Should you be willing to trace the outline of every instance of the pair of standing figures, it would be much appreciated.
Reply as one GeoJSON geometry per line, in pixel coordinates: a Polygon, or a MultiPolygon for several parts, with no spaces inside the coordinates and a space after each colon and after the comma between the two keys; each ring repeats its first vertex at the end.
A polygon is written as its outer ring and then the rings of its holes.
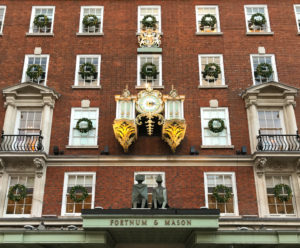
{"type": "MultiPolygon", "coordinates": [[[[135,180],[139,183],[133,185],[132,196],[132,207],[135,208],[146,208],[148,205],[148,189],[146,184],[142,184],[145,179],[145,175],[139,174],[135,176],[135,180]]],[[[167,197],[167,192],[166,188],[162,186],[162,182],[163,182],[161,175],[157,175],[156,181],[158,185],[157,187],[153,188],[152,197],[152,208],[157,209],[159,208],[164,209],[168,208],[167,197]]]]}

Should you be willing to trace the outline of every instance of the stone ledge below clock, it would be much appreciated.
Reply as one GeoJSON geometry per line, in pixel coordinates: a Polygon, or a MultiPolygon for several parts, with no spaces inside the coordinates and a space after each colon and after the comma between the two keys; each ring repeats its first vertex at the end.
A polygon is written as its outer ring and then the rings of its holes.
{"type": "Polygon", "coordinates": [[[201,145],[201,149],[234,149],[234,146],[232,145],[201,145]]]}
{"type": "MultiPolygon", "coordinates": [[[[151,88],[156,89],[164,89],[164,86],[162,85],[160,86],[151,86],[151,88]]],[[[146,86],[142,86],[136,85],[135,88],[138,89],[146,89],[146,86]]]]}
{"type": "Polygon", "coordinates": [[[97,149],[100,147],[98,145],[92,146],[77,146],[67,145],[66,148],[69,149],[97,149]]]}

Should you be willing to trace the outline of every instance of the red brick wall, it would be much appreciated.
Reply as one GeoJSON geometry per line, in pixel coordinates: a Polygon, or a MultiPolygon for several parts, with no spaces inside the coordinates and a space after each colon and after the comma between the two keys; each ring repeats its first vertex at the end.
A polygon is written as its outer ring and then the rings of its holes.
{"type": "Polygon", "coordinates": [[[212,172],[216,171],[229,172],[235,172],[237,188],[239,211],[240,215],[254,215],[258,213],[257,207],[255,185],[252,167],[160,167],[150,167],[136,166],[134,167],[48,167],[45,189],[43,215],[60,215],[64,180],[64,173],[69,172],[92,171],[96,173],[95,206],[101,206],[104,208],[111,208],[115,209],[131,207],[131,196],[134,177],[134,172],[145,171],[150,171],[165,172],[166,181],[166,185],[168,192],[168,201],[171,208],[198,208],[205,205],[204,180],[204,172],[212,172]]]}
{"type": "MultiPolygon", "coordinates": [[[[293,4],[300,3],[295,0],[276,1],[256,0],[216,0],[212,2],[207,0],[163,1],[156,0],[124,1],[117,0],[53,1],[2,0],[0,4],[7,6],[3,35],[0,39],[0,89],[18,83],[21,79],[25,54],[32,54],[35,47],[42,47],[43,54],[50,54],[47,85],[62,94],[55,106],[51,142],[51,149],[56,144],[67,154],[99,154],[105,145],[109,145],[111,154],[123,154],[122,149],[114,137],[112,127],[115,114],[115,106],[114,95],[119,94],[127,83],[132,94],[136,94],[137,40],[135,33],[137,28],[137,6],[151,4],[161,5],[162,14],[163,82],[165,88],[162,93],[169,93],[172,83],[180,94],[185,95],[185,116],[188,126],[185,138],[176,154],[188,154],[190,146],[201,147],[201,138],[200,107],[208,107],[210,99],[218,99],[220,107],[229,107],[232,143],[237,149],[246,144],[249,152],[249,142],[246,111],[240,95],[241,91],[252,85],[250,54],[256,54],[258,46],[265,46],[267,54],[275,54],[279,81],[299,88],[300,75],[297,71],[300,63],[300,37],[297,33],[293,4]],[[100,107],[98,150],[72,150],[64,148],[68,143],[71,107],[80,107],[81,99],[90,99],[92,107],[100,107]],[[74,84],[76,54],[101,54],[101,90],[74,90],[70,87],[74,84]],[[198,89],[199,81],[198,54],[211,54],[224,54],[225,79],[229,89],[198,89]],[[28,37],[24,34],[28,32],[32,5],[56,5],[54,25],[54,37],[28,37]],[[268,4],[269,15],[273,36],[246,36],[244,4],[268,4]],[[104,5],[104,37],[77,37],[81,5],[104,5]],[[223,36],[196,36],[195,5],[215,4],[219,6],[221,29],[223,36]]],[[[170,154],[170,148],[157,137],[140,138],[130,150],[130,154],[170,154]]],[[[201,150],[201,154],[235,154],[235,150],[201,150]]],[[[298,96],[296,109],[297,121],[300,124],[300,101],[298,96]]],[[[2,127],[4,112],[2,98],[0,104],[0,124],[2,127]]]]}

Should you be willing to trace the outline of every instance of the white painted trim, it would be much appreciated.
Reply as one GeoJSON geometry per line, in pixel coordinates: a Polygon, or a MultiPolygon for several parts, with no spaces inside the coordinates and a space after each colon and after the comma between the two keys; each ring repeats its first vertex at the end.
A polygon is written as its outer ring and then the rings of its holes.
{"type": "MultiPolygon", "coordinates": [[[[90,110],[98,112],[96,113],[97,119],[95,129],[95,145],[93,146],[97,146],[98,140],[98,132],[99,114],[99,108],[78,108],[76,107],[71,109],[70,125],[69,138],[69,142],[68,146],[73,147],[75,146],[72,144],[73,130],[73,126],[75,126],[74,119],[74,112],[77,110],[90,110]]],[[[89,148],[92,145],[88,145],[89,148]]],[[[81,147],[84,145],[80,145],[81,147]]]]}
{"type": "Polygon", "coordinates": [[[5,5],[2,5],[1,4],[0,9],[4,9],[2,23],[2,25],[0,29],[0,34],[4,33],[3,32],[4,22],[5,21],[6,7],[5,5]]]}
{"type": "Polygon", "coordinates": [[[22,175],[21,175],[18,173],[13,173],[8,175],[8,180],[5,197],[5,201],[3,213],[3,217],[10,218],[25,218],[31,217],[33,216],[32,209],[33,211],[33,206],[35,195],[36,190],[37,189],[33,188],[32,200],[31,209],[31,214],[6,214],[7,207],[8,201],[8,196],[7,198],[10,186],[9,188],[9,186],[11,181],[11,176],[27,176],[27,180],[28,180],[28,176],[30,176],[34,177],[34,183],[35,185],[36,178],[34,174],[32,173],[22,173],[22,175]]]}
{"type": "Polygon", "coordinates": [[[159,17],[157,21],[159,22],[159,33],[162,33],[162,28],[161,11],[161,6],[159,5],[140,5],[139,7],[138,5],[138,9],[137,24],[137,32],[138,34],[141,30],[141,27],[140,22],[142,21],[141,14],[141,8],[158,8],[159,12],[159,17]]]}
{"type": "MultiPolygon", "coordinates": [[[[201,58],[204,57],[214,57],[218,56],[220,59],[220,64],[222,80],[220,81],[222,81],[222,85],[225,85],[225,75],[224,71],[223,56],[222,54],[199,54],[198,56],[198,60],[199,76],[200,81],[199,84],[201,86],[203,86],[202,80],[203,81],[202,77],[201,64],[201,58]]],[[[221,86],[217,85],[215,86],[211,86],[213,89],[213,87],[217,87],[217,88],[221,86]]]]}
{"type": "Polygon", "coordinates": [[[95,6],[81,6],[80,16],[79,25],[79,33],[78,31],[77,35],[87,34],[85,35],[92,35],[99,34],[103,35],[103,21],[104,17],[103,19],[104,13],[104,6],[97,6],[93,5],[95,6]],[[84,17],[83,14],[83,12],[85,8],[88,8],[101,9],[101,20],[100,20],[101,22],[100,31],[96,33],[90,33],[92,34],[86,33],[88,34],[84,33],[83,32],[83,26],[82,21],[84,17]]]}
{"type": "MultiPolygon", "coordinates": [[[[79,70],[80,57],[81,58],[97,58],[98,60],[98,67],[97,69],[98,71],[97,86],[99,86],[101,87],[100,83],[101,63],[101,55],[91,54],[81,54],[76,56],[76,60],[75,77],[74,86],[78,86],[79,70]]],[[[86,88],[89,88],[91,86],[86,86],[86,88]]],[[[80,86],[83,88],[85,88],[85,86],[80,86]]]]}
{"type": "Polygon", "coordinates": [[[267,5],[259,4],[257,5],[244,5],[244,10],[246,26],[246,31],[248,32],[250,31],[248,27],[247,12],[247,8],[264,8],[264,15],[266,19],[267,23],[267,32],[271,32],[271,26],[269,18],[267,5]]]}
{"type": "Polygon", "coordinates": [[[53,33],[54,22],[55,12],[55,6],[32,6],[31,16],[29,30],[28,34],[29,33],[33,33],[33,25],[34,27],[33,22],[35,17],[35,13],[37,8],[43,8],[41,9],[52,8],[53,10],[53,15],[52,19],[51,30],[50,34],[53,33]]]}
{"type": "Polygon", "coordinates": [[[275,55],[273,54],[262,54],[264,55],[256,54],[250,54],[250,61],[252,77],[253,85],[258,85],[255,81],[254,72],[253,57],[271,57],[271,61],[272,65],[273,73],[274,80],[272,81],[278,82],[278,77],[276,63],[275,59],[275,55]]]}
{"type": "Polygon", "coordinates": [[[48,70],[50,59],[50,55],[46,54],[37,55],[31,54],[26,54],[25,56],[23,68],[22,79],[21,81],[24,82],[26,82],[26,73],[28,66],[28,61],[29,57],[46,57],[47,59],[45,74],[45,82],[44,84],[40,84],[46,86],[47,84],[48,70]]]}
{"type": "Polygon", "coordinates": [[[196,20],[196,34],[199,35],[206,32],[201,32],[198,24],[201,20],[199,17],[198,10],[198,8],[216,8],[216,14],[215,16],[217,20],[217,32],[209,32],[212,36],[214,33],[219,34],[221,33],[221,27],[219,15],[219,10],[218,5],[197,5],[195,6],[196,20]]]}
{"type": "MultiPolygon", "coordinates": [[[[159,85],[157,86],[162,86],[162,55],[160,54],[141,54],[137,56],[137,86],[142,86],[140,82],[141,82],[141,77],[140,73],[141,63],[140,61],[141,57],[146,57],[150,58],[154,56],[158,56],[159,58],[159,85]]],[[[155,88],[155,86],[152,87],[155,88]]]]}
{"type": "MultiPolygon", "coordinates": [[[[300,4],[296,4],[292,5],[294,6],[294,11],[296,20],[296,24],[298,32],[300,32],[300,28],[298,23],[297,14],[296,8],[299,7],[300,9],[300,4]]],[[[299,22],[300,20],[300,11],[299,13],[299,22]]]]}
{"type": "Polygon", "coordinates": [[[66,201],[67,187],[70,174],[71,175],[91,175],[93,176],[92,189],[92,196],[91,209],[93,209],[94,208],[95,196],[96,175],[96,172],[65,172],[64,177],[64,182],[62,199],[61,216],[81,216],[81,214],[79,213],[66,213],[66,201]]]}
{"type": "Polygon", "coordinates": [[[205,205],[208,209],[208,193],[207,176],[210,175],[231,175],[232,183],[232,188],[234,196],[234,200],[233,198],[234,204],[234,212],[233,214],[229,213],[222,213],[219,215],[224,216],[237,216],[239,215],[238,204],[237,190],[236,183],[235,172],[204,172],[204,178],[205,196],[205,205]]]}
{"type": "Polygon", "coordinates": [[[221,107],[215,108],[205,107],[201,107],[200,110],[201,126],[202,142],[202,146],[207,146],[204,141],[204,128],[205,128],[203,124],[203,118],[205,109],[206,110],[223,110],[225,111],[226,119],[225,126],[227,133],[227,147],[231,148],[231,140],[230,125],[229,114],[228,107],[221,107]]]}

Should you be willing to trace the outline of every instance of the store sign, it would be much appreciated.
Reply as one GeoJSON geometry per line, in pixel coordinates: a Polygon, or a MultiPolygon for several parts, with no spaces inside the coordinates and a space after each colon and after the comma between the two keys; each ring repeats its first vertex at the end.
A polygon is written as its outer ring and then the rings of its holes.
{"type": "Polygon", "coordinates": [[[83,218],[83,226],[86,230],[86,228],[105,228],[109,229],[114,228],[171,228],[218,228],[218,216],[211,216],[208,218],[194,217],[183,217],[185,216],[177,217],[164,217],[152,218],[146,217],[136,218],[130,216],[121,218],[117,216],[111,217],[110,218],[101,216],[97,218],[83,218]]]}

